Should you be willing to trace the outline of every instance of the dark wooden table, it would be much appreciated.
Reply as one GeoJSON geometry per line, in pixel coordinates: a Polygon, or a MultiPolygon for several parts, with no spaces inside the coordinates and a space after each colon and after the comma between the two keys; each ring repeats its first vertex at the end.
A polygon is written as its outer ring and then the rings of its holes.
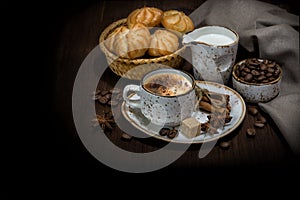
{"type": "MultiPolygon", "coordinates": [[[[50,151],[53,155],[54,166],[61,171],[83,170],[110,173],[123,174],[104,165],[94,158],[85,148],[77,135],[72,116],[72,89],[77,72],[82,62],[92,49],[98,45],[99,36],[106,26],[117,20],[126,17],[130,11],[145,5],[158,7],[164,10],[173,9],[183,10],[188,15],[205,1],[198,0],[184,1],[152,1],[97,1],[65,4],[55,3],[49,5],[53,10],[47,18],[47,32],[49,36],[46,62],[49,85],[52,97],[49,101],[52,113],[50,121],[51,125],[48,137],[54,138],[50,151]]],[[[232,143],[227,151],[219,147],[218,142],[206,158],[198,159],[199,145],[193,145],[177,160],[168,166],[150,174],[196,174],[203,175],[212,173],[221,174],[244,174],[248,177],[258,174],[263,174],[271,176],[275,174],[279,176],[290,175],[299,167],[299,160],[292,152],[276,125],[268,115],[260,111],[262,115],[266,117],[268,122],[264,128],[258,129],[255,138],[247,138],[246,129],[253,126],[255,118],[247,112],[243,123],[234,131],[223,139],[232,143]]],[[[112,132],[106,134],[109,139],[118,146],[124,149],[135,152],[148,152],[161,148],[161,141],[154,139],[139,139],[133,138],[129,141],[121,140],[122,131],[117,126],[112,132]]],[[[99,82],[98,89],[105,90],[113,88],[119,78],[108,67],[99,82]]],[[[295,1],[266,1],[281,6],[294,14],[296,11],[295,1]]],[[[237,61],[257,54],[254,52],[250,53],[239,47],[237,61]]],[[[100,114],[103,110],[109,111],[111,107],[95,103],[96,109],[100,114]]]]}

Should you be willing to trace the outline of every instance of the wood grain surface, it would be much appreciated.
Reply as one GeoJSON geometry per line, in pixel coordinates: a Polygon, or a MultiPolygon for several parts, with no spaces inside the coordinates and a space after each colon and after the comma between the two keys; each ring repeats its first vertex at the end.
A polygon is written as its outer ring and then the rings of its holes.
{"type": "MultiPolygon", "coordinates": [[[[108,25],[117,20],[125,17],[133,10],[145,5],[158,7],[163,10],[176,9],[184,11],[188,15],[205,1],[200,0],[154,1],[146,0],[142,1],[132,0],[130,1],[95,1],[67,4],[54,3],[50,5],[54,13],[47,12],[46,25],[46,30],[49,37],[45,59],[48,85],[52,97],[49,102],[51,113],[49,137],[54,138],[53,145],[50,150],[53,154],[54,167],[61,171],[91,170],[108,174],[121,173],[106,166],[98,161],[88,152],[79,139],[74,125],[72,113],[72,89],[77,72],[81,64],[90,51],[98,45],[98,40],[101,33],[108,25]]],[[[210,153],[200,160],[198,156],[200,145],[191,145],[187,151],[177,160],[165,168],[152,173],[152,175],[171,174],[194,174],[201,175],[213,173],[222,174],[232,173],[237,174],[245,173],[249,176],[257,174],[267,174],[271,176],[275,174],[288,175],[295,171],[299,165],[299,161],[292,152],[276,125],[268,115],[260,110],[261,114],[268,120],[265,127],[257,130],[256,136],[252,138],[246,137],[246,129],[253,126],[255,118],[247,112],[244,121],[237,129],[217,143],[210,153]],[[219,145],[220,141],[230,141],[230,149],[224,150],[219,145]]],[[[113,143],[126,150],[134,152],[148,152],[157,150],[163,146],[164,142],[152,138],[148,139],[139,139],[133,138],[129,141],[121,140],[123,131],[116,126],[111,133],[105,134],[113,143]]],[[[112,89],[119,78],[108,67],[99,81],[98,89],[107,90],[112,89]]],[[[295,14],[295,1],[266,1],[282,7],[295,14]]],[[[239,47],[237,61],[257,54],[254,52],[250,53],[239,47]]],[[[97,113],[110,110],[109,106],[94,103],[97,113]]]]}

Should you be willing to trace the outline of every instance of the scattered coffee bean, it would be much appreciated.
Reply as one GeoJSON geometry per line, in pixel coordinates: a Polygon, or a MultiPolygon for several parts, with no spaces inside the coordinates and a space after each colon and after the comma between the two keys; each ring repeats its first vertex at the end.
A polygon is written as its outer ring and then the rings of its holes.
{"type": "Polygon", "coordinates": [[[102,104],[106,104],[108,101],[109,100],[105,97],[99,97],[98,101],[102,104]]]}
{"type": "Polygon", "coordinates": [[[255,106],[249,106],[247,107],[248,113],[249,113],[254,116],[256,116],[255,118],[254,127],[250,128],[249,127],[246,131],[246,135],[249,137],[254,137],[256,134],[256,129],[254,128],[263,128],[267,122],[267,119],[260,114],[258,108],[255,106]]]}
{"type": "Polygon", "coordinates": [[[108,93],[104,96],[106,97],[104,98],[111,99],[112,95],[111,93],[108,93]]]}
{"type": "Polygon", "coordinates": [[[254,124],[255,127],[262,128],[264,127],[264,123],[256,122],[254,124]]]}
{"type": "Polygon", "coordinates": [[[162,128],[159,132],[159,133],[161,136],[165,136],[169,134],[170,130],[169,128],[162,128]]]}
{"type": "Polygon", "coordinates": [[[254,137],[256,134],[256,130],[253,128],[249,128],[246,130],[247,136],[252,137],[254,137]]]}
{"type": "Polygon", "coordinates": [[[133,137],[131,135],[124,133],[123,132],[122,137],[124,139],[129,140],[133,137]]]}
{"type": "Polygon", "coordinates": [[[273,61],[270,61],[266,59],[258,59],[254,58],[252,59],[248,59],[244,62],[236,67],[235,70],[235,74],[241,79],[247,82],[252,83],[267,83],[277,79],[278,78],[280,73],[280,69],[278,65],[273,61]]]}
{"type": "Polygon", "coordinates": [[[223,149],[229,149],[230,146],[230,142],[228,141],[221,141],[219,144],[219,146],[223,149]]]}
{"type": "Polygon", "coordinates": [[[167,137],[171,139],[175,138],[178,133],[179,132],[175,129],[174,129],[170,130],[170,131],[167,136],[167,137]]]}
{"type": "Polygon", "coordinates": [[[258,109],[254,107],[250,107],[249,106],[248,111],[251,115],[257,115],[258,113],[258,109]]]}

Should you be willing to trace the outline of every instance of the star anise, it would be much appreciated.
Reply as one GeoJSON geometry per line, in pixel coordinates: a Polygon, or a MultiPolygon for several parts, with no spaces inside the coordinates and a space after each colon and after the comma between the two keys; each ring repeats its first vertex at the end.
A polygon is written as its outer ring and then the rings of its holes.
{"type": "Polygon", "coordinates": [[[103,130],[106,130],[106,128],[110,130],[112,130],[115,125],[115,120],[114,122],[113,116],[111,112],[106,112],[108,113],[105,113],[101,115],[96,115],[96,118],[92,120],[94,122],[94,126],[96,126],[100,125],[103,130]]]}

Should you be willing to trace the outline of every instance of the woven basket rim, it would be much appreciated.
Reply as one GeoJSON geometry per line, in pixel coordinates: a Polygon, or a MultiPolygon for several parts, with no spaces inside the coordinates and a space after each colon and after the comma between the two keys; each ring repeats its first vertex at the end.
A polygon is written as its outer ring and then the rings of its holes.
{"type": "Polygon", "coordinates": [[[113,58],[119,62],[128,63],[142,63],[140,64],[152,63],[161,62],[159,61],[170,59],[173,57],[180,56],[180,53],[184,51],[186,47],[185,45],[178,49],[174,52],[170,54],[164,56],[149,58],[135,58],[137,59],[122,58],[118,56],[112,52],[108,50],[106,46],[104,45],[104,41],[109,34],[117,27],[121,25],[126,24],[127,20],[128,19],[124,18],[116,21],[107,26],[102,32],[99,38],[99,43],[100,47],[105,54],[113,58]]]}

